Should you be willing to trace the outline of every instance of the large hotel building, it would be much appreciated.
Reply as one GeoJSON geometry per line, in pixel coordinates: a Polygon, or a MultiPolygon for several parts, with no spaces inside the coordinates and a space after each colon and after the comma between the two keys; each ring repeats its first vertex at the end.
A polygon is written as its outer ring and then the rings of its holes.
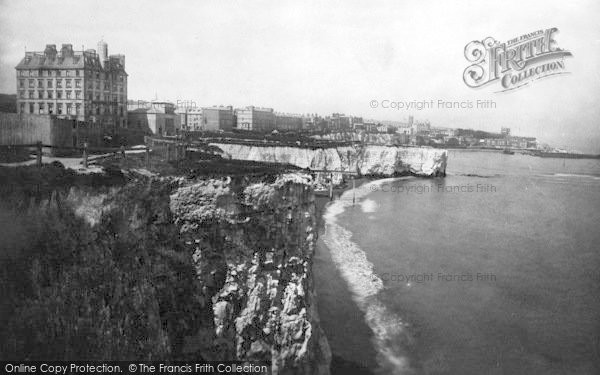
{"type": "Polygon", "coordinates": [[[83,51],[74,51],[71,44],[63,44],[59,52],[54,44],[47,45],[43,52],[26,52],[24,57],[16,67],[17,77],[17,113],[54,115],[58,117],[81,121],[101,132],[112,133],[127,127],[127,74],[125,70],[125,55],[108,55],[108,45],[102,41],[98,44],[98,51],[90,49],[83,51]]]}

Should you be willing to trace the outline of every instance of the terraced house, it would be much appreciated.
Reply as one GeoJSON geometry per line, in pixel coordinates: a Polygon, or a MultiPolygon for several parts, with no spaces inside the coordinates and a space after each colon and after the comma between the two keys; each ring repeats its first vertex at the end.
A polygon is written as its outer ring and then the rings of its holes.
{"type": "Polygon", "coordinates": [[[98,51],[90,49],[75,52],[71,44],[63,44],[59,52],[54,44],[48,44],[43,52],[26,52],[24,57],[16,67],[17,79],[17,112],[24,114],[52,115],[62,118],[76,120],[83,126],[103,133],[116,133],[121,128],[127,128],[127,74],[125,70],[125,55],[108,55],[108,45],[102,40],[98,45],[98,51]]]}

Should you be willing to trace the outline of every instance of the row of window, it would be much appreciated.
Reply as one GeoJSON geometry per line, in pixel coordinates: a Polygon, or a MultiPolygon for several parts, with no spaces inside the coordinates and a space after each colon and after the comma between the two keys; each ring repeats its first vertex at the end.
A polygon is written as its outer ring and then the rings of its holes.
{"type": "MultiPolygon", "coordinates": [[[[36,95],[36,90],[29,90],[26,95],[26,90],[19,90],[19,98],[24,99],[73,99],[73,91],[52,90],[48,90],[44,92],[43,90],[38,90],[36,95]]],[[[97,93],[94,96],[92,93],[88,93],[87,100],[106,101],[111,101],[111,94],[103,94],[97,93]]],[[[74,99],[83,99],[81,90],[76,90],[74,99]]],[[[112,94],[112,101],[119,102],[120,96],[116,94],[112,94]]]]}
{"type": "MultiPolygon", "coordinates": [[[[44,114],[73,115],[82,115],[82,107],[81,103],[50,103],[38,102],[36,111],[36,103],[29,103],[27,106],[25,102],[20,104],[20,113],[44,114]]],[[[86,107],[86,114],[112,114],[114,113],[123,116],[124,112],[123,108],[114,109],[110,106],[103,106],[95,105],[94,108],[86,107]]]]}
{"type": "MultiPolygon", "coordinates": [[[[24,77],[80,77],[84,77],[83,70],[72,69],[74,70],[62,70],[54,69],[50,70],[42,69],[34,69],[30,70],[19,70],[19,76],[24,77]]],[[[85,77],[92,78],[100,79],[100,78],[108,80],[111,76],[111,73],[86,70],[85,73],[85,77]]],[[[124,74],[113,74],[113,79],[117,79],[122,82],[124,81],[124,74]]]]}
{"type": "Polygon", "coordinates": [[[30,70],[20,70],[18,75],[25,77],[29,76],[36,77],[40,76],[47,77],[57,77],[66,76],[64,77],[74,76],[78,77],[83,75],[81,70],[55,70],[34,69],[30,70]]]}
{"type": "Polygon", "coordinates": [[[37,104],[37,112],[35,103],[30,103],[27,107],[24,102],[20,104],[20,113],[28,113],[51,114],[59,114],[78,115],[82,114],[81,107],[81,103],[76,103],[74,107],[72,103],[67,103],[64,106],[63,103],[58,103],[55,107],[55,103],[45,103],[41,102],[37,104]],[[25,110],[28,109],[28,111],[25,110]]]}
{"type": "MultiPolygon", "coordinates": [[[[63,95],[63,91],[49,91],[51,90],[46,91],[46,95],[44,97],[44,91],[40,90],[37,93],[37,99],[54,99],[54,93],[56,93],[56,99],[73,99],[72,91],[65,91],[63,95]]],[[[27,98],[30,99],[36,99],[34,90],[29,90],[27,98]]],[[[80,89],[75,92],[75,99],[82,99],[82,95],[80,89]]],[[[19,97],[23,99],[26,98],[25,92],[24,90],[19,92],[19,97]]]]}
{"type": "MultiPolygon", "coordinates": [[[[49,78],[46,82],[46,88],[53,88],[55,82],[49,78]]],[[[65,79],[65,88],[72,88],[73,83],[71,79],[65,79]]],[[[28,87],[33,89],[36,85],[34,79],[28,79],[28,87]]],[[[63,79],[56,79],[56,88],[63,88],[63,79]]],[[[76,88],[82,88],[82,80],[76,79],[74,82],[76,88]]],[[[44,80],[39,79],[37,82],[37,88],[44,88],[43,84],[44,80]]],[[[20,78],[19,83],[19,88],[25,88],[25,80],[20,78]]],[[[88,82],[88,90],[94,90],[94,82],[88,82]]],[[[95,81],[95,86],[96,90],[100,90],[101,86],[100,81],[95,81]]],[[[110,91],[110,84],[106,83],[105,82],[104,87],[104,91],[110,91]]],[[[119,92],[123,92],[123,86],[118,84],[117,88],[119,92]]]]}
{"type": "MultiPolygon", "coordinates": [[[[32,79],[28,79],[28,84],[29,88],[33,88],[36,86],[35,83],[37,80],[37,87],[42,88],[44,87],[43,82],[45,81],[40,79],[36,80],[32,79]]],[[[52,88],[55,82],[51,79],[47,79],[46,82],[46,88],[52,88]]],[[[71,79],[65,79],[65,85],[67,88],[71,88],[73,83],[71,79]]],[[[56,81],[56,88],[62,88],[63,80],[58,78],[56,81]]],[[[75,87],[80,88],[82,83],[82,79],[75,79],[75,87]]],[[[19,87],[24,89],[25,85],[25,79],[19,79],[19,87]]]]}

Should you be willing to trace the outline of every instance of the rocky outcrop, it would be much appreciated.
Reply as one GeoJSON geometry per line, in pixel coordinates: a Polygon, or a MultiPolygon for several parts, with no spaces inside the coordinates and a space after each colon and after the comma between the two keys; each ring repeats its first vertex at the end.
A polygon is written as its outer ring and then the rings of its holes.
{"type": "Polygon", "coordinates": [[[208,304],[212,306],[214,325],[214,347],[204,347],[201,351],[214,353],[217,359],[263,360],[272,362],[273,374],[329,374],[330,350],[318,322],[311,270],[316,232],[314,197],[308,177],[291,174],[279,177],[272,184],[261,182],[246,184],[236,181],[205,180],[185,185],[175,191],[171,198],[171,207],[193,259],[208,304]]]}
{"type": "Polygon", "coordinates": [[[370,146],[365,146],[361,149],[360,156],[358,163],[358,169],[361,175],[389,176],[400,174],[411,174],[419,176],[444,176],[447,162],[447,151],[445,150],[421,147],[411,147],[377,146],[374,145],[370,146]]]}
{"type": "MultiPolygon", "coordinates": [[[[361,175],[380,176],[390,176],[406,174],[411,174],[421,176],[434,176],[445,175],[447,156],[447,151],[439,149],[410,147],[370,145],[363,145],[323,148],[312,148],[273,146],[264,146],[228,143],[213,143],[211,144],[221,149],[224,157],[241,160],[246,160],[285,163],[304,168],[317,171],[339,171],[357,173],[361,175]]],[[[334,184],[339,184],[343,178],[342,173],[333,173],[334,184]]],[[[317,174],[316,181],[318,182],[324,177],[317,174]]]]}

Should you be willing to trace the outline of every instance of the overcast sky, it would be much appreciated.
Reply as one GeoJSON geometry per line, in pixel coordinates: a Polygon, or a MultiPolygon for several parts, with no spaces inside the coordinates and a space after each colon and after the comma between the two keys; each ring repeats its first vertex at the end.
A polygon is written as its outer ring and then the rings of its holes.
{"type": "Polygon", "coordinates": [[[410,112],[370,107],[370,100],[416,101],[425,100],[471,101],[491,99],[498,107],[490,110],[458,109],[411,111],[417,121],[427,119],[435,126],[466,127],[498,132],[501,126],[511,127],[513,134],[534,136],[553,145],[600,153],[600,2],[596,0],[482,1],[294,1],[70,1],[0,1],[0,93],[16,93],[15,66],[27,51],[41,51],[48,44],[72,43],[75,49],[94,48],[102,37],[108,44],[109,54],[125,54],[129,78],[128,93],[129,99],[155,99],[174,101],[192,101],[199,105],[267,106],[281,112],[326,114],[339,112],[384,120],[405,120],[410,112]],[[570,74],[540,80],[514,92],[498,93],[499,85],[471,90],[462,80],[463,71],[469,65],[463,54],[466,43],[491,36],[502,42],[533,31],[557,26],[560,31],[556,37],[559,47],[570,50],[574,56],[564,61],[570,74]]]}

